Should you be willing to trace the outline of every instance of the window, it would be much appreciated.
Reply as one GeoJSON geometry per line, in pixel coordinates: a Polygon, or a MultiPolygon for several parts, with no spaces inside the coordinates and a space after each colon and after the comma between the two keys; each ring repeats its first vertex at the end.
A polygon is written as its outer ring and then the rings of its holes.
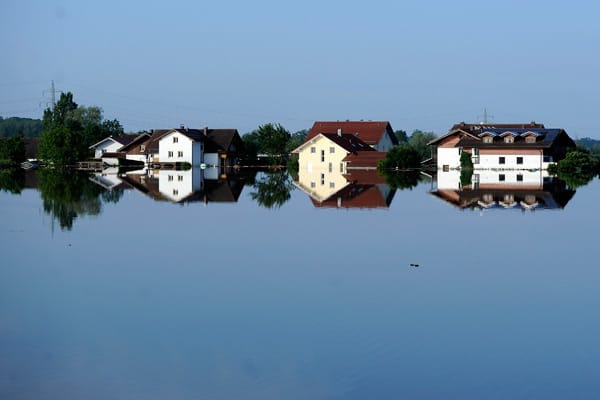
{"type": "Polygon", "coordinates": [[[321,150],[321,162],[324,162],[325,160],[325,150],[321,150]]]}
{"type": "Polygon", "coordinates": [[[316,183],[313,181],[311,181],[310,186],[311,188],[315,188],[316,187],[316,183]]]}
{"type": "Polygon", "coordinates": [[[480,149],[478,148],[472,148],[472,154],[471,159],[473,164],[479,164],[480,160],[480,156],[479,158],[480,153],[480,149]]]}
{"type": "Polygon", "coordinates": [[[332,170],[332,164],[331,161],[328,165],[328,172],[330,172],[331,174],[332,170]]]}
{"type": "Polygon", "coordinates": [[[517,157],[516,159],[516,163],[519,164],[523,164],[523,157],[517,157]]]}
{"type": "Polygon", "coordinates": [[[321,185],[324,185],[325,183],[325,176],[322,172],[321,177],[321,185]]]}
{"type": "Polygon", "coordinates": [[[173,181],[173,176],[172,175],[168,175],[168,181],[173,181]]]}
{"type": "Polygon", "coordinates": [[[178,190],[177,189],[173,189],[173,195],[176,195],[174,196],[178,195],[178,190]]]}
{"type": "Polygon", "coordinates": [[[518,182],[522,182],[523,180],[523,176],[522,174],[518,174],[517,176],[516,174],[516,179],[518,182]]]}
{"type": "Polygon", "coordinates": [[[486,136],[483,138],[483,142],[486,143],[492,143],[493,141],[493,137],[491,136],[486,136]]]}
{"type": "Polygon", "coordinates": [[[330,182],[329,185],[330,188],[335,188],[335,183],[334,182],[330,182]]]}
{"type": "Polygon", "coordinates": [[[503,174],[499,174],[499,181],[501,182],[505,181],[505,175],[503,174]]]}
{"type": "Polygon", "coordinates": [[[314,146],[310,148],[310,152],[312,153],[316,153],[316,149],[314,146]]]}
{"type": "Polygon", "coordinates": [[[168,151],[168,157],[171,158],[173,157],[173,151],[168,151]]]}
{"type": "Polygon", "coordinates": [[[449,165],[445,165],[447,164],[443,165],[443,170],[444,172],[448,172],[449,170],[449,165]]]}
{"type": "Polygon", "coordinates": [[[342,163],[340,163],[340,173],[343,173],[344,171],[344,164],[342,163]]]}
{"type": "Polygon", "coordinates": [[[528,143],[535,143],[536,141],[536,137],[532,135],[531,136],[527,136],[525,140],[527,144],[528,143]]]}
{"type": "Polygon", "coordinates": [[[178,137],[173,137],[173,143],[178,143],[178,137]]]}
{"type": "Polygon", "coordinates": [[[329,151],[331,154],[335,153],[335,147],[331,147],[330,146],[329,151]]]}
{"type": "Polygon", "coordinates": [[[183,176],[181,175],[178,176],[178,181],[181,182],[184,180],[183,176]]]}
{"type": "Polygon", "coordinates": [[[504,142],[507,143],[514,143],[514,137],[510,135],[504,138],[504,142]]]}
{"type": "Polygon", "coordinates": [[[141,145],[140,147],[140,151],[144,152],[145,150],[145,145],[141,145]]]}
{"type": "Polygon", "coordinates": [[[178,151],[178,157],[183,157],[183,151],[178,151]]]}
{"type": "Polygon", "coordinates": [[[499,157],[499,164],[505,164],[505,157],[499,157]]]}

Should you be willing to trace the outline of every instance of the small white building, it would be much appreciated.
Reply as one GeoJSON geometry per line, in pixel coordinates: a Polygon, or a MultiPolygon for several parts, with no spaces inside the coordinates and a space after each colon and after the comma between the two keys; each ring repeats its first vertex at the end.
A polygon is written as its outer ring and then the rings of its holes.
{"type": "Polygon", "coordinates": [[[94,150],[94,159],[101,159],[104,153],[115,153],[119,151],[122,147],[130,143],[138,137],[138,135],[123,135],[119,136],[110,136],[93,145],[88,148],[94,150]]]}

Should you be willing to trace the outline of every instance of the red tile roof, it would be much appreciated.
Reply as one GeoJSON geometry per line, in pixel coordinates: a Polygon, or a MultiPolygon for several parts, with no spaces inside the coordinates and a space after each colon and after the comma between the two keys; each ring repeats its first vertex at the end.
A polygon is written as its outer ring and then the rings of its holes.
{"type": "Polygon", "coordinates": [[[378,162],[386,156],[387,152],[369,151],[361,151],[348,155],[342,160],[348,163],[347,168],[351,169],[354,168],[377,168],[378,162]]]}
{"type": "Polygon", "coordinates": [[[392,200],[394,191],[386,198],[378,185],[370,185],[352,184],[345,187],[322,202],[317,201],[311,197],[311,201],[315,207],[320,208],[388,208],[392,200]]]}
{"type": "Polygon", "coordinates": [[[374,145],[380,142],[386,133],[387,130],[391,135],[392,141],[396,140],[391,127],[388,121],[316,121],[307,136],[306,141],[311,139],[321,133],[327,133],[336,134],[340,128],[343,134],[348,134],[357,135],[358,138],[370,145],[374,145]]]}

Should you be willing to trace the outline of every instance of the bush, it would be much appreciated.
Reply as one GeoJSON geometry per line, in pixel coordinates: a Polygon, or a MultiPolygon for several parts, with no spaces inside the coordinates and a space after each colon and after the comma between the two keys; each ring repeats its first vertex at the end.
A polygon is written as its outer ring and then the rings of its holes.
{"type": "Polygon", "coordinates": [[[421,159],[419,153],[409,144],[405,143],[401,143],[388,151],[385,158],[379,161],[378,166],[378,170],[389,170],[393,169],[402,170],[406,170],[419,168],[421,159]]]}

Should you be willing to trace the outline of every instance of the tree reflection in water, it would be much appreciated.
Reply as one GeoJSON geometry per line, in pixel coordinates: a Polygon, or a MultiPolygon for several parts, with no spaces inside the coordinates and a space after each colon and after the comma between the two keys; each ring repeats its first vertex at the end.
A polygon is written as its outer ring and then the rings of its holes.
{"type": "Polygon", "coordinates": [[[117,203],[123,195],[123,190],[116,189],[108,191],[89,180],[89,174],[84,172],[71,169],[43,169],[37,171],[39,182],[39,188],[43,202],[43,210],[59,223],[62,230],[71,230],[74,222],[77,217],[85,215],[99,215],[102,210],[102,203],[117,203]]]}
{"type": "Polygon", "coordinates": [[[279,208],[291,198],[291,191],[295,188],[289,174],[286,170],[263,171],[256,179],[252,186],[254,191],[250,193],[251,197],[262,207],[270,209],[275,208],[279,208]]]}
{"type": "Polygon", "coordinates": [[[12,194],[20,194],[25,186],[25,172],[21,169],[10,168],[8,169],[0,169],[0,191],[5,191],[12,194]]]}

